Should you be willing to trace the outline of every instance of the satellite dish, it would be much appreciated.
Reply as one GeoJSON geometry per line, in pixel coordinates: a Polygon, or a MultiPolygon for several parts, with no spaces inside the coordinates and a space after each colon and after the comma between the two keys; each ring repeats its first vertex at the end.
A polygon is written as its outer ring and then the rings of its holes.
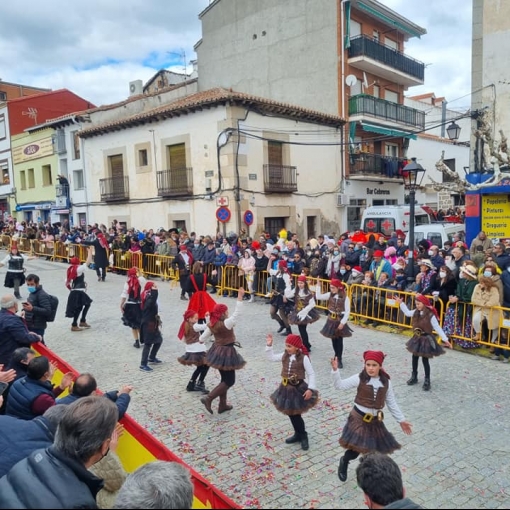
{"type": "Polygon", "coordinates": [[[347,85],[351,87],[354,86],[357,82],[358,81],[355,75],[349,74],[345,79],[346,86],[347,85]]]}

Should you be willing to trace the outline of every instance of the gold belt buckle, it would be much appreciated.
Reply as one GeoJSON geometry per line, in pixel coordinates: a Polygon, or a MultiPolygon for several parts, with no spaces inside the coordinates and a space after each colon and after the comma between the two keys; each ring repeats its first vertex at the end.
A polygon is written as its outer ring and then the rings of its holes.
{"type": "Polygon", "coordinates": [[[282,378],[282,385],[287,386],[288,382],[288,378],[282,378]]]}
{"type": "Polygon", "coordinates": [[[332,320],[336,320],[338,318],[338,314],[336,312],[332,312],[330,313],[330,317],[332,320]]]}
{"type": "Polygon", "coordinates": [[[365,413],[362,419],[363,421],[367,423],[371,423],[373,421],[374,417],[375,416],[369,413],[365,413]]]}
{"type": "Polygon", "coordinates": [[[297,385],[297,384],[299,380],[295,374],[294,374],[288,379],[288,383],[290,383],[292,385],[297,385]]]}
{"type": "Polygon", "coordinates": [[[423,330],[420,329],[420,328],[416,328],[413,330],[414,334],[421,336],[423,334],[423,330]]]}
{"type": "Polygon", "coordinates": [[[384,420],[384,414],[382,410],[379,410],[377,413],[377,419],[380,423],[381,422],[384,420]]]}

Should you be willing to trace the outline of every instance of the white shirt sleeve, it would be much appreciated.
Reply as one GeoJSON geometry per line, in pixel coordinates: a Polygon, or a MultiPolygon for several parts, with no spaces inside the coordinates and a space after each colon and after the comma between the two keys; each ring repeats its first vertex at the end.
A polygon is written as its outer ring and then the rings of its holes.
{"type": "Polygon", "coordinates": [[[335,371],[331,370],[333,377],[334,386],[336,389],[340,389],[344,390],[358,387],[360,381],[359,374],[356,374],[346,379],[342,380],[339,369],[335,371]]]}
{"type": "Polygon", "coordinates": [[[6,265],[7,265],[10,257],[10,255],[7,255],[1,262],[1,264],[6,265]]]}
{"type": "Polygon", "coordinates": [[[292,300],[294,300],[295,290],[290,287],[286,287],[284,292],[285,298],[292,300]]]}
{"type": "Polygon", "coordinates": [[[304,312],[307,314],[315,307],[316,303],[314,298],[312,297],[309,302],[307,306],[303,308],[302,312],[304,312]]]}
{"type": "Polygon", "coordinates": [[[391,414],[399,424],[400,422],[405,421],[405,417],[399,407],[395,397],[391,381],[388,381],[388,390],[386,396],[386,405],[391,414]]]}
{"type": "Polygon", "coordinates": [[[128,297],[128,289],[129,287],[127,281],[124,285],[123,290],[120,296],[123,299],[127,299],[128,297]]]}
{"type": "Polygon", "coordinates": [[[400,310],[408,317],[412,317],[414,314],[415,310],[409,310],[407,306],[403,301],[400,305],[400,310]]]}
{"type": "Polygon", "coordinates": [[[308,356],[304,356],[304,366],[308,382],[308,388],[311,390],[316,390],[316,380],[315,373],[312,366],[311,362],[308,356]]]}
{"type": "Polygon", "coordinates": [[[434,314],[433,316],[432,314],[431,320],[431,324],[434,330],[440,337],[443,341],[449,342],[448,338],[439,324],[437,319],[434,314]]]}
{"type": "Polygon", "coordinates": [[[212,336],[212,332],[210,328],[208,326],[202,333],[199,338],[199,340],[202,344],[203,343],[212,336]]]}
{"type": "Polygon", "coordinates": [[[321,290],[321,286],[320,284],[316,286],[315,295],[316,299],[319,300],[329,300],[331,294],[330,292],[322,293],[321,290]]]}
{"type": "Polygon", "coordinates": [[[345,325],[348,321],[350,314],[350,299],[347,295],[345,298],[344,305],[344,314],[340,322],[345,325]]]}
{"type": "Polygon", "coordinates": [[[274,353],[273,346],[266,346],[266,356],[268,360],[273,361],[281,361],[283,357],[284,352],[277,354],[274,353]]]}
{"type": "Polygon", "coordinates": [[[193,326],[193,330],[196,332],[206,331],[204,330],[207,328],[207,324],[203,323],[204,324],[196,323],[193,326]]]}
{"type": "Polygon", "coordinates": [[[87,266],[84,262],[83,264],[79,265],[77,269],[77,276],[79,276],[83,274],[87,268],[87,266]]]}
{"type": "Polygon", "coordinates": [[[237,301],[236,303],[236,307],[232,316],[228,317],[224,322],[225,327],[230,330],[236,325],[237,318],[238,318],[243,306],[243,302],[241,301],[237,301]]]}

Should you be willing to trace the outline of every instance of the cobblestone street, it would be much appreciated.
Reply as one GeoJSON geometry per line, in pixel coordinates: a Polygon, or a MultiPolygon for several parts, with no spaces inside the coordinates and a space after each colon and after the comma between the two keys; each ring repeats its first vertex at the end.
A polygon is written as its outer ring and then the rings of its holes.
{"type": "MultiPolygon", "coordinates": [[[[111,390],[127,383],[134,385],[129,414],[170,449],[241,506],[247,508],[363,508],[363,496],[355,481],[356,460],[351,465],[347,482],[341,483],[337,476],[338,461],[343,451],[338,442],[342,427],[353,404],[354,391],[342,392],[334,390],[330,373],[331,343],[319,334],[324,318],[309,327],[313,363],[320,395],[320,404],[304,416],[311,448],[305,452],[297,445],[286,445],[284,439],[293,433],[289,419],[275,410],[268,397],[279,381],[281,364],[266,361],[265,336],[269,331],[275,335],[275,352],[282,352],[284,336],[276,335],[277,323],[269,319],[269,308],[261,297],[253,303],[244,303],[241,317],[235,331],[248,365],[237,373],[236,383],[227,396],[234,408],[230,413],[209,415],[199,400],[201,394],[184,390],[193,370],[179,364],[175,359],[185,351],[177,333],[187,303],[179,300],[179,289],[158,280],[164,341],[158,356],[166,362],[151,373],[143,373],[138,369],[141,351],[134,348],[130,330],[121,324],[119,304],[125,276],[108,273],[106,282],[98,282],[94,271],[87,271],[88,292],[93,301],[87,320],[92,329],[74,333],[70,331],[71,320],[64,317],[67,292],[64,283],[67,264],[37,259],[26,263],[27,271],[38,273],[46,291],[59,297],[60,303],[56,321],[49,325],[46,335],[47,346],[80,371],[89,371],[96,377],[101,390],[111,390]]],[[[406,336],[353,326],[353,337],[345,341],[343,378],[358,373],[362,367],[362,352],[367,349],[383,350],[387,355],[385,368],[392,378],[398,403],[414,429],[413,436],[406,436],[386,409],[387,426],[403,447],[392,456],[402,470],[408,497],[427,508],[510,508],[510,418],[509,365],[456,351],[448,351],[445,355],[431,361],[431,392],[422,391],[423,369],[420,362],[418,386],[408,387],[405,382],[410,375],[411,357],[404,347],[406,336]]],[[[207,387],[211,388],[220,380],[217,371],[211,370],[206,380],[207,387]]],[[[236,300],[215,294],[214,298],[234,309],[236,300]]]]}

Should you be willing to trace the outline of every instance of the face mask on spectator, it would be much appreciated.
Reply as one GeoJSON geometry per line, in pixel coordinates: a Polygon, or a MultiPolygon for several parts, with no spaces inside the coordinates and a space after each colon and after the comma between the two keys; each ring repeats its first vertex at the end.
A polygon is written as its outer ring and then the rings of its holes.
{"type": "Polygon", "coordinates": [[[483,277],[492,277],[492,273],[489,269],[488,271],[484,271],[483,275],[485,276],[483,277]]]}
{"type": "Polygon", "coordinates": [[[334,252],[333,250],[333,253],[336,257],[339,253],[339,251],[335,250],[334,252]]]}
{"type": "Polygon", "coordinates": [[[441,278],[445,278],[446,276],[446,272],[443,271],[439,272],[440,279],[441,278]]]}
{"type": "Polygon", "coordinates": [[[343,275],[347,272],[346,271],[345,269],[340,269],[339,273],[343,275]]]}
{"type": "Polygon", "coordinates": [[[434,252],[431,250],[429,250],[428,253],[428,255],[432,257],[433,255],[434,257],[434,252]]]}

